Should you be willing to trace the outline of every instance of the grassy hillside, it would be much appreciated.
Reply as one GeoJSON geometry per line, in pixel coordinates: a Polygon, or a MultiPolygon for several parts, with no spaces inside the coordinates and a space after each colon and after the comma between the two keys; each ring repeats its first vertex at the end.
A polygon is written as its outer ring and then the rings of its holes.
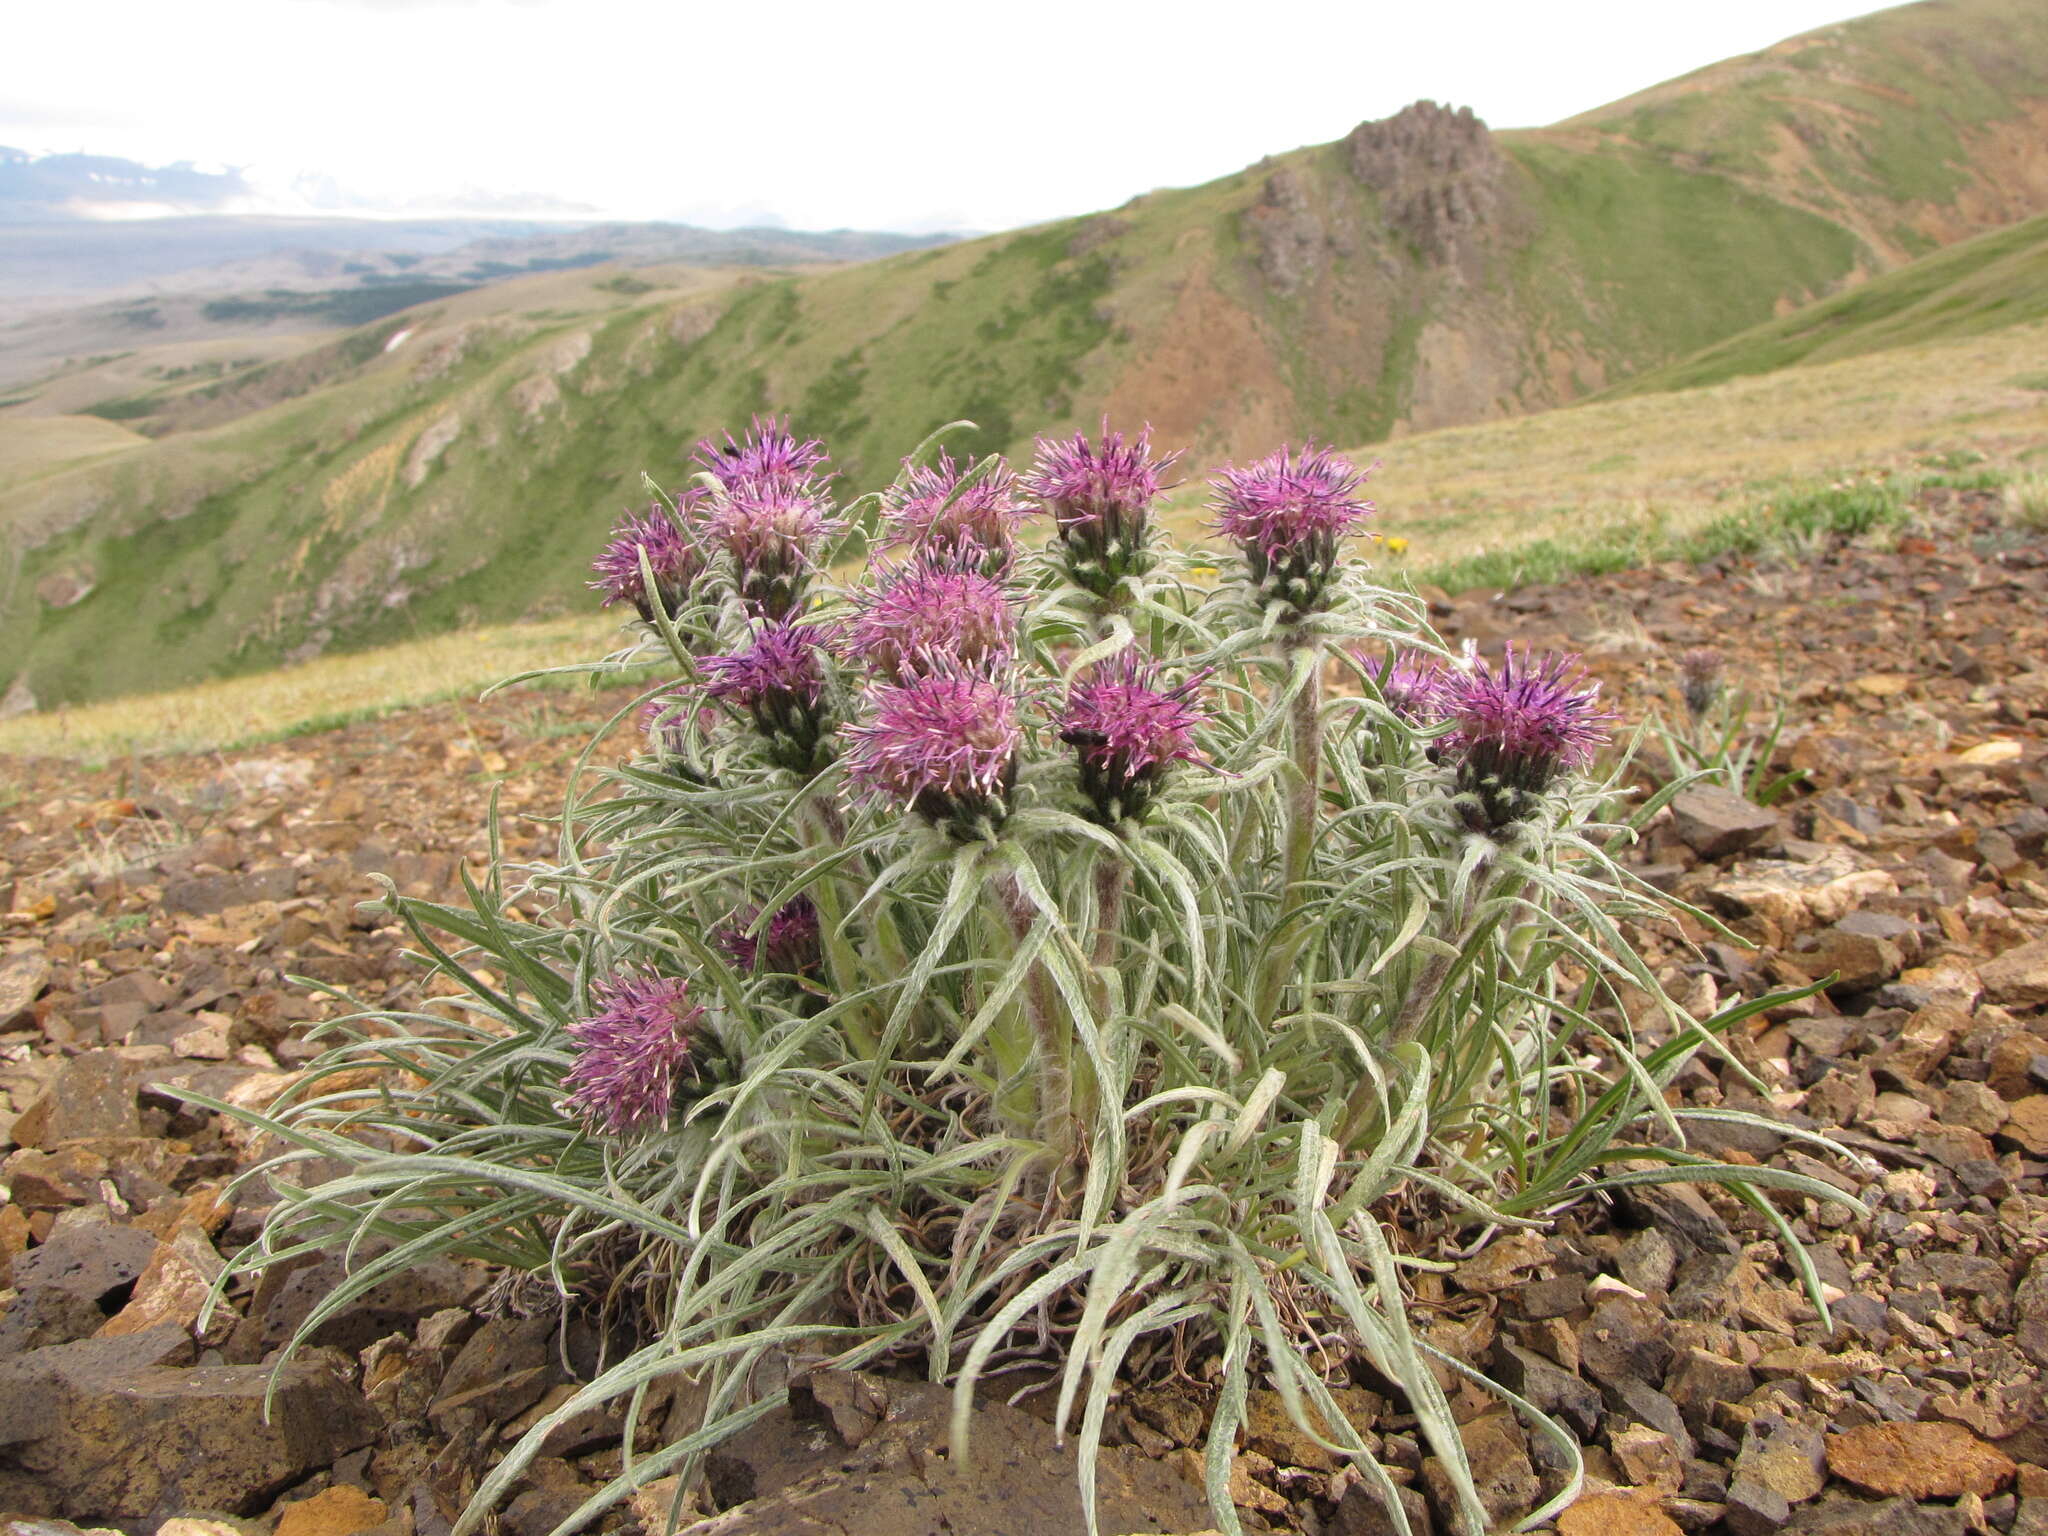
{"type": "Polygon", "coordinates": [[[631,272],[584,301],[472,310],[469,294],[357,331],[322,363],[270,361],[256,380],[172,381],[115,399],[120,425],[157,440],[9,481],[0,500],[13,558],[0,577],[0,688],[17,672],[44,702],[99,697],[480,622],[548,616],[578,601],[589,550],[622,507],[644,501],[641,475],[679,482],[691,440],[765,409],[789,411],[860,482],[873,483],[934,424],[966,415],[981,425],[975,448],[1026,449],[1032,432],[1145,420],[1198,463],[1311,436],[1351,444],[1556,406],[1673,362],[1930,247],[2048,207],[2040,125],[2048,123],[2048,10],[2016,0],[1930,0],[1725,63],[1555,128],[1495,136],[1469,117],[1423,106],[1200,187],[1151,193],[1109,213],[820,273],[719,273],[683,289],[640,290],[631,272]]]}
{"type": "Polygon", "coordinates": [[[1778,320],[1742,332],[1681,361],[1632,377],[1608,393],[1616,397],[1699,386],[1801,364],[1847,358],[1933,340],[1976,335],[2010,325],[2048,318],[2048,216],[2040,216],[1926,256],[1908,266],[1778,320]]]}
{"type": "MultiPolygon", "coordinates": [[[[1405,556],[1376,555],[1385,574],[1464,587],[1502,585],[1708,548],[1715,540],[1770,528],[1773,514],[1842,482],[1960,473],[1972,483],[2048,472],[2048,376],[2037,372],[2048,347],[2048,322],[1982,336],[1635,399],[1584,404],[1525,418],[1418,434],[1381,447],[1385,465],[1373,481],[1381,528],[1408,540],[1405,556]]],[[[133,751],[197,751],[244,744],[432,699],[468,696],[517,671],[591,658],[613,647],[621,628],[585,595],[565,617],[525,626],[488,624],[230,679],[0,721],[0,752],[105,760],[133,751]]],[[[1189,487],[1165,515],[1177,534],[1203,539],[1200,488],[1189,487]]]]}

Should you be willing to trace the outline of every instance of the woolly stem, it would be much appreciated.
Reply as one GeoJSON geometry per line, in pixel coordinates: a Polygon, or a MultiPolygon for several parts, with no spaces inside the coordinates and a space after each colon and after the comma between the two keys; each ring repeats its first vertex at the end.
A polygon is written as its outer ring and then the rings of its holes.
{"type": "MultiPolygon", "coordinates": [[[[1037,1139],[1043,1143],[1048,1164],[1056,1179],[1070,1169],[1077,1142],[1074,1112],[1072,1045],[1070,1031],[1061,1027],[1055,991],[1043,965],[1034,963],[1024,985],[1025,1010],[1037,1048],[1038,1096],[1037,1139]]],[[[1018,943],[1026,942],[1039,916],[1013,875],[996,882],[997,895],[1018,943]]]]}
{"type": "Polygon", "coordinates": [[[1107,967],[1114,958],[1124,894],[1127,887],[1128,869],[1122,860],[1106,857],[1097,866],[1095,877],[1096,909],[1096,934],[1091,956],[1092,965],[1099,970],[1107,967]]]}
{"type": "MultiPolygon", "coordinates": [[[[827,975],[834,996],[843,997],[858,988],[861,970],[856,952],[845,927],[844,909],[834,876],[826,876],[809,887],[809,895],[816,910],[827,975]]],[[[872,1020],[864,1011],[848,1011],[844,1029],[849,1043],[863,1059],[871,1059],[880,1041],[872,1020]]],[[[839,841],[837,813],[826,806],[814,804],[811,822],[821,836],[820,852],[836,851],[839,841]]]]}
{"type": "Polygon", "coordinates": [[[1292,673],[1306,666],[1306,673],[1289,704],[1290,734],[1295,778],[1288,791],[1281,903],[1256,1000],[1256,1018],[1269,1027],[1306,938],[1300,922],[1320,819],[1323,746],[1320,710],[1322,690],[1321,647],[1312,639],[1296,634],[1282,652],[1292,673]]]}

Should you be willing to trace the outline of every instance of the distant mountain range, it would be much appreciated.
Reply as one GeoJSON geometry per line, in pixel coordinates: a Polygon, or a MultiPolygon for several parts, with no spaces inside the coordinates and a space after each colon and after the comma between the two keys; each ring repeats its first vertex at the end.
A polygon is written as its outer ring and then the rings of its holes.
{"type": "MultiPolygon", "coordinates": [[[[1200,187],[1148,193],[1110,212],[825,270],[644,278],[610,266],[528,275],[401,313],[288,358],[214,354],[200,366],[151,356],[140,325],[122,394],[91,400],[91,369],[0,401],[0,429],[59,398],[102,419],[36,429],[51,446],[0,489],[0,522],[18,556],[0,575],[0,651],[44,701],[98,696],[483,619],[540,614],[578,600],[589,551],[622,506],[644,499],[640,475],[679,482],[692,440],[772,408],[830,442],[836,463],[866,486],[936,424],[964,416],[980,424],[970,448],[1027,451],[1032,432],[1150,421],[1164,444],[1192,449],[1190,467],[1311,437],[1345,446],[1559,405],[1645,376],[1687,380],[1797,359],[1810,340],[1870,318],[1851,301],[1863,285],[1921,335],[1951,311],[1871,279],[2048,209],[2048,9],[2035,0],[1922,0],[1722,62],[1548,129],[1494,133],[1469,113],[1426,103],[1200,187]],[[1843,305],[1813,333],[1798,330],[1803,305],[1843,305]]],[[[1998,247],[1955,268],[1954,313],[1980,325],[2025,311],[2001,286],[2040,271],[2027,251],[1998,247]]],[[[521,244],[437,256],[465,264],[574,261],[574,248],[521,244]]]]}
{"type": "Polygon", "coordinates": [[[189,162],[152,168],[124,158],[79,153],[38,156],[0,145],[0,222],[37,222],[115,213],[125,209],[152,209],[167,213],[215,212],[254,195],[237,170],[201,171],[189,162]]]}
{"type": "Polygon", "coordinates": [[[780,265],[857,260],[943,243],[954,236],[852,231],[807,232],[773,228],[714,230],[674,223],[516,218],[394,218],[290,216],[245,211],[256,197],[237,171],[207,172],[185,164],[154,168],[116,157],[69,154],[38,157],[0,146],[0,319],[54,303],[114,294],[216,291],[274,286],[318,288],[404,283],[473,284],[520,273],[612,261],[634,264],[780,265]]]}

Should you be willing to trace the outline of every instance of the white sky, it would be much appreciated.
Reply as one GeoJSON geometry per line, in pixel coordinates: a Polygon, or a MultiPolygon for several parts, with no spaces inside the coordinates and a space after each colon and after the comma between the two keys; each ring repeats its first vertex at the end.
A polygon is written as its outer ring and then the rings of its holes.
{"type": "Polygon", "coordinates": [[[1854,0],[1505,0],[1201,3],[1041,0],[1013,7],[914,0],[700,4],[691,0],[9,0],[0,84],[0,143],[39,153],[82,150],[154,163],[230,163],[282,201],[298,177],[319,177],[386,208],[442,208],[461,195],[527,196],[587,205],[608,216],[882,229],[1001,228],[1115,205],[1143,189],[1207,181],[1272,153],[1333,138],[1422,96],[1472,107],[1495,128],[1546,124],[1719,59],[1872,9],[1854,0]]]}

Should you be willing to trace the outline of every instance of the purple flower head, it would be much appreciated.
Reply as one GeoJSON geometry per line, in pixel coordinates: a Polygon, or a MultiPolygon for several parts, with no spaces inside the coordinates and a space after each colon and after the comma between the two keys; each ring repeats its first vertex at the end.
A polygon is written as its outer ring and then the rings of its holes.
{"type": "Polygon", "coordinates": [[[912,467],[906,459],[903,480],[885,494],[883,517],[891,544],[908,544],[920,553],[991,576],[1006,574],[1015,558],[1017,525],[1033,512],[1018,500],[1016,476],[1000,459],[981,475],[970,478],[970,466],[958,465],[943,452],[934,466],[912,467]]]}
{"type": "Polygon", "coordinates": [[[1719,699],[1723,690],[1724,655],[1718,650],[1711,648],[1696,648],[1685,651],[1677,658],[1687,710],[1696,718],[1705,716],[1719,699]]]}
{"type": "Polygon", "coordinates": [[[692,1037],[706,1010],[690,1001],[687,984],[682,979],[626,970],[597,981],[591,990],[599,1011],[568,1026],[567,1032],[578,1048],[576,1059],[563,1081],[569,1091],[563,1105],[596,1130],[618,1136],[667,1123],[682,1075],[691,1071],[692,1037]]]}
{"type": "Polygon", "coordinates": [[[1470,671],[1447,674],[1440,694],[1439,715],[1455,726],[1441,744],[1455,759],[1458,794],[1469,826],[1498,836],[1534,814],[1537,799],[1566,771],[1587,768],[1618,717],[1600,707],[1598,682],[1585,677],[1577,656],[1510,648],[1496,665],[1478,659],[1470,671]]]}
{"type": "Polygon", "coordinates": [[[729,655],[703,657],[700,665],[706,677],[705,694],[749,709],[766,700],[790,697],[814,706],[822,696],[824,680],[818,654],[823,640],[818,626],[799,623],[778,623],[759,628],[749,649],[729,655]]]}
{"type": "MultiPolygon", "coordinates": [[[[603,607],[622,601],[632,603],[643,619],[652,622],[655,613],[643,579],[641,554],[644,549],[664,612],[676,613],[702,563],[701,553],[658,502],[643,515],[626,514],[613,529],[611,539],[592,567],[597,579],[588,584],[603,595],[603,607]]],[[[685,511],[696,498],[685,498],[685,511]]]]}
{"type": "Polygon", "coordinates": [[[886,573],[886,584],[857,597],[858,611],[847,627],[848,647],[881,677],[904,680],[916,674],[949,667],[995,671],[1008,662],[1014,645],[1016,618],[1008,592],[1001,583],[977,571],[956,569],[936,557],[928,556],[886,573]]]}
{"type": "Polygon", "coordinates": [[[800,976],[816,968],[822,957],[819,917],[810,897],[799,895],[776,911],[760,933],[751,932],[760,917],[760,908],[750,907],[736,913],[732,921],[715,932],[714,941],[739,969],[800,976]]]}
{"type": "Polygon", "coordinates": [[[853,783],[872,797],[914,809],[961,840],[982,838],[1006,818],[1022,736],[1014,697],[993,678],[978,672],[948,669],[910,678],[902,684],[876,684],[867,692],[868,720],[848,728],[848,762],[853,783]]]}
{"type": "Polygon", "coordinates": [[[1375,507],[1357,494],[1370,470],[1362,470],[1330,451],[1308,443],[1296,457],[1287,447],[1245,468],[1227,467],[1214,477],[1216,527],[1243,548],[1255,582],[1303,613],[1316,608],[1334,573],[1338,539],[1354,532],[1375,507]]]}
{"type": "Polygon", "coordinates": [[[1065,709],[1057,723],[1061,739],[1078,749],[1082,787],[1100,820],[1107,826],[1142,814],[1173,762],[1202,760],[1192,732],[1209,717],[1196,700],[1203,678],[1191,677],[1174,686],[1161,688],[1158,666],[1128,649],[1071,685],[1065,709]]]}
{"type": "Polygon", "coordinates": [[[1125,576],[1141,574],[1151,563],[1147,545],[1149,507],[1162,488],[1161,476],[1178,458],[1177,452],[1156,460],[1151,457],[1149,426],[1132,438],[1109,429],[1105,418],[1099,444],[1077,433],[1071,441],[1038,438],[1035,464],[1022,483],[1025,494],[1054,517],[1063,544],[1069,576],[1086,590],[1108,596],[1125,576]]]}
{"type": "Polygon", "coordinates": [[[1412,725],[1429,725],[1441,718],[1441,700],[1446,681],[1445,670],[1438,660],[1424,653],[1404,649],[1376,661],[1367,659],[1366,664],[1386,705],[1400,719],[1412,725]]]}
{"type": "Polygon", "coordinates": [[[707,534],[733,561],[741,594],[758,613],[771,620],[782,620],[797,608],[821,542],[840,531],[841,525],[829,516],[825,503],[814,492],[766,479],[739,483],[713,496],[707,520],[707,534]]]}
{"type": "Polygon", "coordinates": [[[773,762],[797,772],[812,772],[817,766],[826,728],[821,708],[825,681],[822,660],[823,634],[815,625],[779,621],[759,628],[746,651],[703,658],[699,664],[706,678],[704,692],[708,697],[748,710],[773,762]]]}
{"type": "Polygon", "coordinates": [[[725,493],[785,491],[812,498],[817,495],[816,473],[826,460],[822,443],[816,440],[797,440],[785,419],[756,416],[744,441],[736,442],[728,431],[722,446],[706,438],[698,443],[694,460],[715,479],[725,493]]]}

